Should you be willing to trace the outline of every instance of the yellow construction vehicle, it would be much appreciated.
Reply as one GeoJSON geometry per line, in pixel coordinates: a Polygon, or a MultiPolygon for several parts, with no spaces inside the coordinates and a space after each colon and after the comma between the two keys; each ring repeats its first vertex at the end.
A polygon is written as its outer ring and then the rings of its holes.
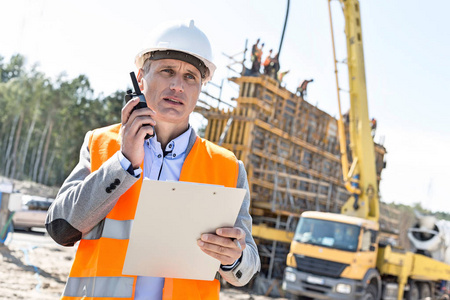
{"type": "Polygon", "coordinates": [[[450,280],[450,265],[423,255],[395,249],[389,245],[379,245],[379,198],[377,176],[375,166],[374,145],[369,121],[362,37],[359,0],[339,0],[342,6],[345,18],[347,45],[350,97],[350,108],[348,125],[352,163],[350,167],[348,162],[343,119],[339,103],[340,119],[339,123],[342,171],[347,190],[352,194],[343,207],[340,214],[317,212],[303,212],[299,222],[291,246],[283,281],[283,289],[302,299],[405,299],[437,299],[439,292],[439,287],[450,280]]]}

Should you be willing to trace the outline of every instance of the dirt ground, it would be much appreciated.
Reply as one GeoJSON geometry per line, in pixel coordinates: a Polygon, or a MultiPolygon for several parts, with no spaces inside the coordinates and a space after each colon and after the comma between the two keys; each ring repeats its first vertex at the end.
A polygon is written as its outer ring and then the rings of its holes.
{"type": "Polygon", "coordinates": [[[0,299],[41,299],[43,300],[58,299],[60,294],[63,289],[74,255],[75,249],[61,247],[52,242],[50,238],[36,233],[14,233],[11,242],[6,246],[0,246],[1,267],[0,276],[0,299]]]}
{"type": "MultiPolygon", "coordinates": [[[[0,246],[0,299],[12,299],[17,300],[21,299],[34,300],[58,300],[63,289],[75,254],[76,249],[72,247],[62,247],[58,245],[42,232],[26,233],[28,232],[15,232],[12,237],[7,246],[0,246]]],[[[220,300],[232,300],[236,299],[243,300],[249,299],[258,300],[268,300],[272,298],[250,294],[236,289],[223,289],[220,295],[220,300]]]]}

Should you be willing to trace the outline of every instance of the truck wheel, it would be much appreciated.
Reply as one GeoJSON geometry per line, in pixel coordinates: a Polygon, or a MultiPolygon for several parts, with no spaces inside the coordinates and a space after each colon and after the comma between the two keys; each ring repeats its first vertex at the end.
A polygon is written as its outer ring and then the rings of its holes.
{"type": "Polygon", "coordinates": [[[367,287],[364,296],[361,298],[364,300],[376,300],[377,298],[377,289],[375,285],[371,284],[368,286],[367,287]]]}
{"type": "Polygon", "coordinates": [[[431,292],[430,285],[427,283],[421,283],[420,286],[420,299],[426,299],[427,297],[431,297],[431,292]]]}
{"type": "Polygon", "coordinates": [[[410,289],[407,293],[406,296],[406,300],[417,300],[422,299],[418,296],[420,295],[418,285],[415,281],[411,281],[410,284],[410,289]]]}

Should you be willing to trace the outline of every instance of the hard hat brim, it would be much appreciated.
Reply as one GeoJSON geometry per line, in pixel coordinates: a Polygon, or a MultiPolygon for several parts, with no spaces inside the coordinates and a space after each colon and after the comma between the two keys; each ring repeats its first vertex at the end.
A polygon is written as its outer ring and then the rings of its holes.
{"type": "Polygon", "coordinates": [[[189,51],[184,50],[167,48],[154,47],[152,48],[148,48],[143,50],[136,55],[135,60],[135,64],[138,69],[142,68],[145,61],[149,56],[145,55],[156,51],[176,51],[185,53],[190,55],[198,59],[203,62],[208,69],[209,71],[203,80],[203,84],[209,81],[212,77],[216,69],[216,68],[215,64],[205,58],[198,55],[189,51]]]}

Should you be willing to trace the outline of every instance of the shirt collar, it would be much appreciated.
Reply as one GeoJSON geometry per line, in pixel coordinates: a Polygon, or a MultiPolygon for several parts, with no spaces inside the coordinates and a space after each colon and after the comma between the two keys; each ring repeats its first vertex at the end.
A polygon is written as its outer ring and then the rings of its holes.
{"type": "MultiPolygon", "coordinates": [[[[172,154],[167,155],[167,157],[174,158],[178,157],[186,151],[189,141],[190,136],[193,128],[189,125],[188,129],[183,133],[168,143],[165,150],[166,152],[170,152],[172,154]]],[[[157,136],[155,131],[155,135],[144,143],[157,154],[162,154],[163,152],[160,144],[157,140],[157,136]]]]}

